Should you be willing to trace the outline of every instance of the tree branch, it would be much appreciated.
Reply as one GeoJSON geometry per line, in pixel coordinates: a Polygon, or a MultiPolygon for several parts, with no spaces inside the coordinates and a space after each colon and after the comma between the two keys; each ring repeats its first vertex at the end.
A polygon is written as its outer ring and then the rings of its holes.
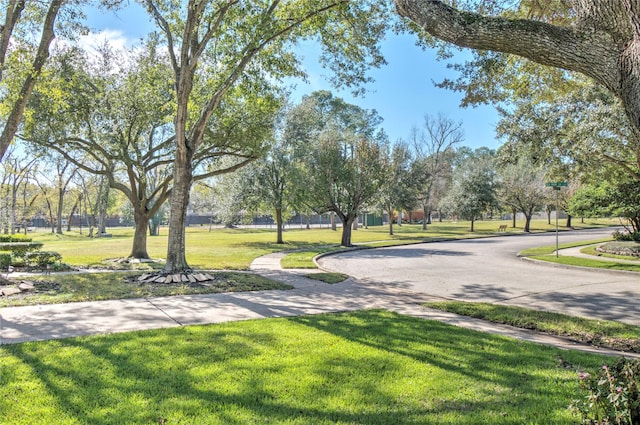
{"type": "Polygon", "coordinates": [[[410,19],[431,35],[458,46],[482,50],[488,50],[517,55],[541,64],[581,73],[594,79],[616,93],[620,93],[618,62],[621,54],[619,40],[615,40],[610,33],[587,28],[580,30],[574,27],[563,27],[537,21],[484,16],[476,13],[462,12],[436,0],[395,0],[397,10],[400,15],[410,19]]]}

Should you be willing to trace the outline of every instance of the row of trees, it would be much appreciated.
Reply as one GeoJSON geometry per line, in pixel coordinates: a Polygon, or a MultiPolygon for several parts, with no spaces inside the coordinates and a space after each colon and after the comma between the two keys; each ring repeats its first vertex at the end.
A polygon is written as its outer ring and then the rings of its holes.
{"type": "MultiPolygon", "coordinates": [[[[280,109],[282,83],[285,78],[304,76],[295,48],[299,40],[316,38],[324,48],[322,60],[341,84],[357,88],[366,80],[365,69],[384,63],[378,51],[378,42],[388,25],[389,6],[378,0],[358,2],[327,0],[313,2],[272,0],[248,3],[236,0],[191,0],[180,3],[150,0],[141,0],[158,31],[150,36],[138,57],[131,62],[104,48],[99,58],[88,57],[70,43],[58,43],[48,62],[49,48],[55,29],[76,33],[78,21],[88,3],[56,1],[39,3],[9,1],[5,3],[5,24],[0,35],[0,66],[3,72],[3,99],[8,118],[3,128],[10,135],[0,140],[0,158],[19,129],[23,139],[48,149],[57,149],[70,163],[92,174],[103,176],[110,187],[125,194],[132,203],[138,224],[135,247],[146,246],[146,224],[166,201],[169,206],[170,220],[166,272],[186,270],[184,225],[192,186],[195,181],[237,169],[260,156],[273,126],[273,114],[280,109]],[[6,66],[4,52],[16,63],[15,69],[6,66]]],[[[133,250],[134,256],[146,256],[146,251],[133,250]]],[[[120,7],[122,2],[105,2],[107,6],[120,7]]]]}
{"type": "MultiPolygon", "coordinates": [[[[497,153],[485,148],[474,151],[460,146],[464,139],[460,124],[443,116],[425,118],[422,127],[412,129],[408,141],[390,142],[381,128],[381,119],[376,113],[345,102],[326,91],[305,96],[299,104],[272,111],[252,114],[266,120],[243,128],[243,134],[263,132],[251,139],[261,141],[254,147],[242,142],[242,136],[237,137],[238,150],[233,150],[233,132],[226,132],[227,149],[215,166],[195,177],[203,183],[191,207],[212,209],[205,203],[214,200],[228,214],[249,210],[272,214],[277,224],[277,242],[282,243],[283,220],[295,212],[304,214],[332,212],[342,221],[342,245],[350,246],[352,224],[365,211],[384,211],[388,216],[391,235],[395,211],[424,210],[423,227],[427,226],[434,210],[471,221],[472,231],[475,219],[509,210],[515,220],[516,212],[526,216],[525,231],[529,231],[530,220],[533,214],[544,209],[549,213],[553,210],[553,194],[543,183],[557,177],[541,167],[553,157],[542,157],[542,150],[530,147],[531,134],[521,135],[524,125],[514,125],[513,120],[528,116],[519,110],[505,115],[499,126],[508,140],[497,153]],[[533,162],[526,152],[538,152],[537,163],[533,162]],[[245,166],[248,161],[259,155],[265,158],[245,166]],[[243,154],[240,148],[256,150],[253,155],[243,154]]],[[[65,211],[70,216],[84,209],[92,219],[87,225],[100,229],[107,209],[110,186],[126,201],[137,230],[130,256],[146,258],[146,236],[156,232],[171,186],[171,174],[166,171],[170,164],[165,151],[154,144],[154,133],[147,140],[148,146],[116,140],[111,150],[97,139],[66,137],[67,129],[39,109],[39,125],[26,128],[36,142],[39,133],[58,134],[56,156],[49,153],[46,160],[52,167],[41,171],[44,155],[36,150],[19,159],[11,151],[6,160],[3,187],[7,208],[4,219],[7,229],[31,212],[38,196],[57,232],[62,232],[64,198],[71,199],[65,211]],[[140,208],[141,203],[155,200],[153,208],[140,208]],[[144,168],[145,161],[155,160],[157,165],[144,168]],[[21,190],[22,202],[16,201],[21,190]]],[[[570,204],[575,188],[562,196],[563,210],[583,215],[611,213],[612,198],[594,197],[592,187],[586,186],[570,204]]],[[[129,88],[122,97],[114,96],[114,100],[143,104],[134,94],[139,91],[129,88]]],[[[133,77],[136,88],[148,88],[124,65],[124,82],[133,77]]],[[[65,116],[64,126],[86,125],[65,116]]],[[[106,107],[117,116],[125,104],[117,102],[118,108],[106,107]]],[[[142,90],[147,104],[154,99],[152,93],[142,90]]],[[[104,111],[95,108],[86,117],[98,112],[104,120],[104,111]]],[[[145,76],[154,80],[153,72],[145,72],[145,76]]],[[[218,151],[210,150],[207,155],[218,155],[218,151]]],[[[144,63],[152,63],[143,55],[144,63]]]]}
{"type": "Polygon", "coordinates": [[[121,208],[119,201],[109,190],[107,182],[100,176],[91,175],[79,169],[59,155],[25,152],[24,146],[13,145],[8,150],[0,168],[0,231],[13,234],[19,231],[25,231],[34,224],[34,218],[51,225],[51,232],[62,234],[64,230],[68,230],[75,217],[82,216],[84,220],[75,223],[87,227],[88,237],[100,237],[105,230],[105,222],[108,214],[112,214],[117,208],[121,208]]]}
{"type": "MultiPolygon", "coordinates": [[[[514,162],[509,150],[513,146],[508,144],[498,152],[485,148],[474,150],[458,146],[463,140],[460,124],[443,116],[434,117],[426,116],[422,127],[412,129],[409,141],[390,142],[379,127],[380,119],[374,112],[368,112],[334,97],[328,92],[316,92],[303,98],[300,104],[288,108],[281,115],[275,143],[263,160],[252,164],[241,171],[207,184],[216,193],[230,192],[229,202],[219,205],[232,216],[246,210],[274,215],[278,230],[277,241],[282,244],[282,226],[285,219],[295,213],[322,213],[328,211],[335,213],[342,223],[342,245],[349,246],[352,225],[360,213],[368,211],[382,211],[388,215],[391,235],[395,212],[424,209],[423,227],[427,226],[432,212],[437,209],[440,214],[454,215],[471,221],[472,231],[474,221],[488,214],[497,214],[506,210],[514,217],[521,212],[526,218],[525,231],[530,231],[530,220],[535,213],[545,210],[550,214],[555,208],[555,193],[544,185],[549,174],[525,157],[520,157],[514,162]]],[[[562,193],[563,210],[569,209],[568,201],[575,190],[562,193]]]]}
{"type": "MultiPolygon", "coordinates": [[[[304,75],[293,47],[299,39],[316,38],[324,47],[323,61],[343,85],[354,87],[366,80],[365,69],[383,63],[377,45],[391,20],[388,4],[382,1],[263,1],[250,4],[235,0],[188,1],[180,3],[142,0],[158,31],[125,60],[105,47],[97,59],[61,42],[47,63],[54,29],[74,34],[84,3],[55,0],[48,2],[7,1],[0,39],[0,67],[5,124],[0,142],[2,156],[20,128],[22,138],[47,149],[56,149],[77,167],[104,178],[110,187],[126,195],[137,216],[136,247],[145,246],[147,222],[166,201],[170,207],[170,227],[166,271],[186,270],[184,226],[193,183],[240,168],[263,155],[274,133],[273,124],[283,102],[280,82],[287,77],[304,75]]],[[[423,35],[426,43],[435,44],[430,35],[463,46],[479,49],[473,61],[460,67],[462,79],[441,85],[466,91],[465,102],[492,101],[510,103],[505,110],[505,137],[515,154],[505,160],[513,165],[524,158],[541,168],[551,161],[561,172],[575,174],[580,162],[578,144],[599,140],[594,152],[610,166],[597,169],[622,194],[640,181],[638,154],[638,53],[637,8],[628,1],[511,2],[490,0],[456,2],[461,11],[438,1],[396,0],[397,10],[410,28],[423,35]],[[518,137],[520,130],[540,130],[519,124],[520,119],[536,122],[538,113],[553,113],[557,97],[577,95],[577,104],[587,98],[589,118],[598,117],[597,105],[612,108],[616,97],[625,125],[612,128],[605,119],[598,128],[566,119],[571,108],[555,108],[562,116],[537,127],[548,135],[534,150],[523,149],[537,139],[518,137]],[[520,55],[541,64],[583,74],[605,88],[592,87],[574,74],[540,67],[503,53],[520,55]],[[568,154],[557,141],[568,141],[568,154]]],[[[363,143],[376,144],[373,137],[330,124],[314,129],[327,155],[309,156],[307,171],[327,169],[327,163],[350,159],[356,165],[363,143]]],[[[365,183],[339,188],[333,175],[324,179],[333,182],[332,195],[321,204],[334,209],[355,186],[365,188],[365,183]]],[[[425,185],[419,198],[425,211],[433,207],[434,192],[425,185]]],[[[353,170],[361,171],[372,163],[365,157],[353,170]]],[[[459,194],[480,189],[460,183],[459,194]]],[[[431,172],[427,178],[437,182],[438,173],[431,172]]],[[[439,160],[432,158],[432,165],[437,172],[439,160]]],[[[145,256],[147,252],[134,250],[135,256],[145,256]]],[[[387,205],[401,201],[387,197],[387,205]]],[[[393,160],[402,164],[400,151],[393,160]]],[[[585,108],[576,108],[575,120],[585,108]]],[[[343,219],[352,219],[349,207],[343,219]]],[[[579,179],[590,179],[583,171],[579,179]]],[[[401,191],[389,191],[394,197],[401,191]]]]}

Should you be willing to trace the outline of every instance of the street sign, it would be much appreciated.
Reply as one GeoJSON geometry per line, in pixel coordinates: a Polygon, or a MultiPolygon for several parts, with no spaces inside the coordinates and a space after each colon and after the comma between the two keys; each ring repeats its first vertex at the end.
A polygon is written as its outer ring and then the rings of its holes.
{"type": "Polygon", "coordinates": [[[546,185],[546,187],[567,187],[569,183],[565,182],[547,182],[546,185]]]}

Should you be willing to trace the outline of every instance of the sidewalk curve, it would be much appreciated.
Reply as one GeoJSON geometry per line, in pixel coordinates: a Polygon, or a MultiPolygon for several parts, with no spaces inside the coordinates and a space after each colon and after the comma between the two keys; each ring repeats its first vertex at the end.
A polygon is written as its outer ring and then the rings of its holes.
{"type": "Polygon", "coordinates": [[[607,355],[639,358],[639,354],[618,352],[573,342],[567,339],[497,324],[424,307],[423,303],[437,298],[401,289],[381,287],[348,279],[342,283],[331,285],[304,277],[315,270],[283,270],[280,266],[280,259],[287,253],[274,253],[256,259],[251,265],[250,270],[257,274],[292,285],[294,289],[286,291],[265,291],[117,300],[1,308],[0,313],[0,344],[6,344],[80,336],[242,320],[373,309],[385,309],[402,314],[433,320],[480,331],[553,346],[607,355]]]}

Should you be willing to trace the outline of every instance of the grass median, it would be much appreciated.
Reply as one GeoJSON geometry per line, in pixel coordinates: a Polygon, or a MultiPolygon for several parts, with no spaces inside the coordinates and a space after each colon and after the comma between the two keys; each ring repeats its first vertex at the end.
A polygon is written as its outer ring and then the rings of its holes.
{"type": "Polygon", "coordinates": [[[619,322],[583,318],[556,313],[539,311],[518,307],[496,305],[487,303],[448,301],[429,303],[425,306],[462,315],[521,328],[528,329],[559,336],[567,337],[575,341],[616,350],[640,353],[640,327],[626,324],[619,322]]]}
{"type": "MultiPolygon", "coordinates": [[[[631,263],[619,263],[598,259],[602,256],[593,255],[593,258],[576,257],[568,255],[562,255],[556,256],[555,252],[556,248],[554,245],[533,248],[524,250],[519,253],[520,256],[553,263],[574,266],[599,269],[640,272],[640,262],[635,264],[631,263]]],[[[564,249],[592,245],[607,242],[612,240],[611,238],[558,245],[560,250],[564,249]]],[[[621,259],[637,261],[637,257],[611,256],[607,256],[621,259]]],[[[583,249],[582,251],[591,254],[594,250],[587,250],[583,249]]]]}
{"type": "Polygon", "coordinates": [[[580,418],[567,407],[578,394],[578,371],[598,369],[606,357],[558,349],[454,327],[436,322],[375,310],[189,327],[0,346],[0,424],[175,424],[179,423],[200,424],[431,424],[472,425],[491,424],[576,424],[580,418]]]}

